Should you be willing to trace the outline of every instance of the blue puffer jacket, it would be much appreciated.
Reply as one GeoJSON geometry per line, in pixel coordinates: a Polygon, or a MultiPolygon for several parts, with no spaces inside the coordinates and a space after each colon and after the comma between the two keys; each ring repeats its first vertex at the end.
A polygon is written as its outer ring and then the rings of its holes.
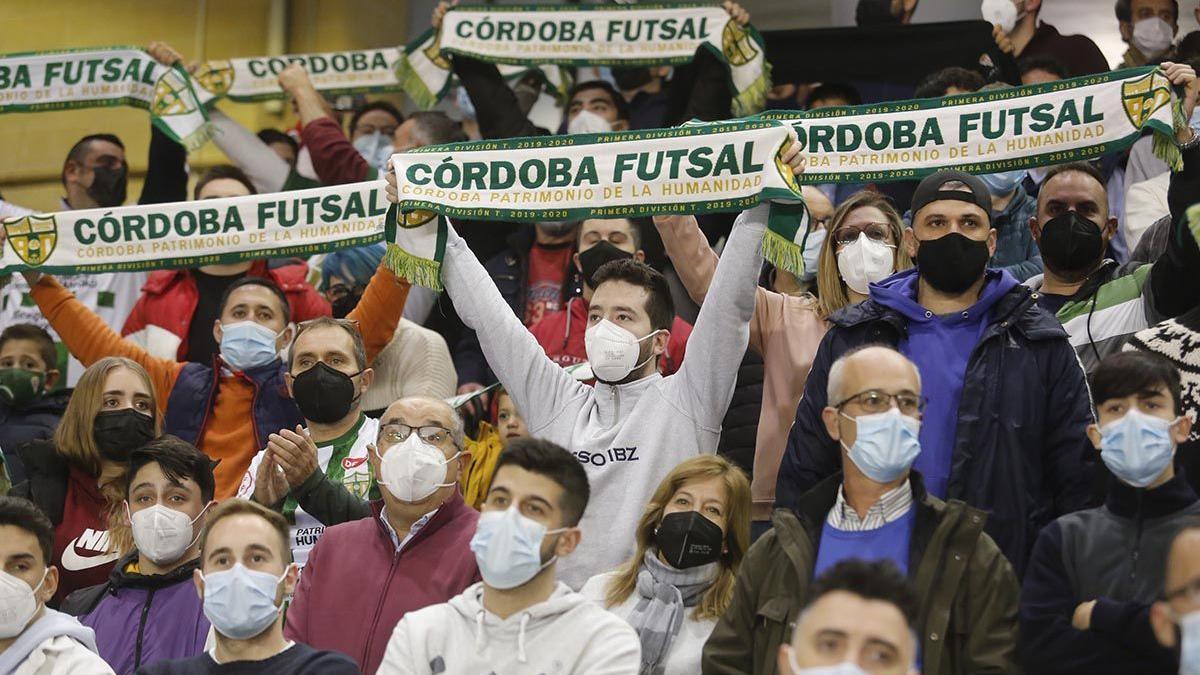
{"type": "Polygon", "coordinates": [[[94,630],[99,655],[120,675],[132,673],[141,666],[168,659],[188,658],[203,652],[210,624],[203,612],[203,604],[193,583],[193,572],[198,566],[198,561],[191,561],[164,575],[145,575],[124,571],[138,556],[136,551],[121,559],[114,568],[107,583],[75,591],[64,600],[61,611],[76,616],[80,622],[94,630]]]}
{"type": "Polygon", "coordinates": [[[14,409],[0,401],[0,449],[3,449],[11,481],[15,485],[25,480],[25,471],[18,453],[19,448],[30,441],[51,439],[65,408],[71,392],[60,391],[39,398],[23,409],[14,409]]]}
{"type": "MultiPolygon", "coordinates": [[[[986,530],[1005,553],[1020,576],[1039,530],[1058,516],[1092,506],[1098,455],[1087,439],[1084,428],[1094,420],[1084,373],[1058,319],[1036,306],[1037,294],[1019,284],[994,303],[989,320],[968,362],[961,395],[947,496],[989,512],[986,530]]],[[[835,313],[814,359],[782,462],[777,483],[776,507],[795,508],[798,496],[841,469],[841,450],[826,432],[820,413],[826,405],[829,368],[838,357],[854,347],[875,343],[896,345],[907,332],[908,320],[898,312],[870,299],[835,313]]]]}

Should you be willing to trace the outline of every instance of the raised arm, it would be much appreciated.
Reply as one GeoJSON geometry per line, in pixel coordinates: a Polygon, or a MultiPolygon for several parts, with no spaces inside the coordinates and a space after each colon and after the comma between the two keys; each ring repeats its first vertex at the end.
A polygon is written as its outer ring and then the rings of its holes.
{"type": "Polygon", "coordinates": [[[227,157],[229,161],[245,172],[259,193],[270,193],[282,191],[290,172],[288,164],[260,139],[243,126],[214,107],[209,112],[210,122],[216,127],[213,142],[227,157]]]}
{"type": "Polygon", "coordinates": [[[410,287],[409,282],[398,277],[381,263],[365,290],[357,306],[346,317],[358,321],[359,329],[362,335],[366,349],[367,362],[372,363],[376,357],[392,340],[402,313],[410,287]]]}
{"type": "Polygon", "coordinates": [[[327,111],[322,97],[311,81],[305,68],[299,64],[292,64],[279,73],[279,82],[282,89],[291,95],[296,104],[301,124],[301,135],[304,146],[308,148],[317,176],[324,185],[344,184],[367,180],[371,168],[354,147],[338,123],[327,111]]]}

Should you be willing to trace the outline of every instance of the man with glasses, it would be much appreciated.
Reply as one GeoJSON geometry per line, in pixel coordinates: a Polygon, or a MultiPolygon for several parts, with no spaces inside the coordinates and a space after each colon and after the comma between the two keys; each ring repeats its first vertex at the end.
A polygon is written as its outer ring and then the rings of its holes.
{"type": "Polygon", "coordinates": [[[1167,555],[1163,599],[1153,604],[1150,610],[1150,621],[1157,641],[1164,647],[1176,654],[1181,662],[1179,672],[1184,674],[1198,672],[1200,668],[1200,521],[1189,524],[1178,532],[1172,542],[1167,555]]]}
{"type": "MultiPolygon", "coordinates": [[[[367,675],[377,671],[393,628],[407,612],[447,601],[481,578],[469,546],[480,514],[465,504],[458,486],[471,457],[463,448],[463,422],[446,402],[427,398],[405,398],[389,406],[380,421],[377,442],[368,445],[365,461],[381,488],[381,498],[370,502],[368,516],[326,529],[310,553],[287,617],[285,635],[290,639],[324,650],[334,650],[349,655],[367,675]]],[[[295,349],[296,369],[305,351],[295,349]]],[[[356,463],[348,457],[342,462],[347,468],[356,463]]]]}
{"type": "Polygon", "coordinates": [[[808,376],[780,469],[776,493],[776,506],[794,507],[799,496],[838,470],[841,463],[837,439],[828,432],[826,391],[833,361],[854,347],[874,343],[889,343],[915,363],[924,383],[927,402],[919,435],[921,450],[914,463],[933,497],[961,500],[989,512],[988,531],[1021,575],[1038,531],[1055,517],[1090,506],[1095,462],[1084,431],[1093,419],[1084,373],[1060,323],[1038,305],[1039,295],[1017,282],[1009,272],[987,267],[997,245],[988,188],[980,178],[958,171],[939,171],[922,180],[913,195],[913,221],[900,243],[918,266],[870,284],[868,300],[833,313],[808,376]]]}
{"type": "Polygon", "coordinates": [[[767,673],[778,657],[780,645],[808,602],[815,578],[845,560],[890,561],[911,580],[922,602],[915,626],[926,673],[1014,672],[1018,583],[1011,566],[983,528],[988,514],[957,501],[944,502],[926,491],[921,474],[910,468],[921,449],[918,437],[924,405],[918,366],[890,346],[868,346],[849,351],[832,364],[828,379],[828,405],[821,411],[824,428],[840,447],[842,471],[829,477],[800,497],[794,510],[778,509],[773,515],[773,527],[752,546],[742,564],[731,607],[720,620],[704,649],[704,673],[767,673]]]}

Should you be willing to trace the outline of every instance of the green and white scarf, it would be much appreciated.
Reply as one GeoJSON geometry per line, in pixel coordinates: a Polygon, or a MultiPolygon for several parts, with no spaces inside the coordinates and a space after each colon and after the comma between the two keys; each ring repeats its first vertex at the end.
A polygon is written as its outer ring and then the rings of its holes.
{"type": "MultiPolygon", "coordinates": [[[[305,67],[316,90],[329,94],[380,92],[397,92],[403,89],[398,73],[404,54],[402,48],[390,48],[213,60],[204,62],[192,76],[201,101],[207,105],[225,97],[238,101],[253,101],[286,98],[278,83],[278,74],[291,63],[299,63],[305,67]]],[[[560,67],[544,66],[539,71],[543,80],[559,97],[570,87],[570,79],[560,67]]],[[[501,73],[508,80],[516,79],[528,72],[528,67],[502,66],[501,73]]],[[[447,87],[457,83],[448,81],[447,87]]]]}
{"type": "MultiPolygon", "coordinates": [[[[388,222],[388,262],[397,273],[420,285],[439,289],[440,266],[447,238],[446,223],[435,214],[470,219],[536,222],[596,218],[625,218],[669,214],[741,210],[765,200],[796,203],[800,222],[806,219],[796,178],[781,158],[792,134],[782,123],[762,120],[736,120],[668,129],[460,143],[426,147],[391,158],[398,178],[401,219],[388,222]]],[[[770,234],[764,246],[772,247],[770,234]]]]}
{"type": "Polygon", "coordinates": [[[388,207],[381,180],[282,193],[161,204],[71,211],[9,219],[2,224],[8,238],[0,250],[0,277],[20,270],[67,274],[131,271],[227,263],[269,257],[305,256],[381,241],[388,207]]]}
{"type": "Polygon", "coordinates": [[[446,13],[439,31],[431,29],[406,48],[399,70],[406,92],[420,105],[430,107],[449,90],[451,69],[447,54],[457,54],[487,62],[527,68],[543,65],[632,66],[678,65],[690,62],[700,48],[707,48],[729,68],[734,114],[742,116],[761,110],[770,82],[763,41],[755,29],[737,24],[720,5],[711,4],[640,4],[636,5],[549,6],[457,7],[446,13]]]}
{"type": "Polygon", "coordinates": [[[44,52],[31,52],[0,55],[0,113],[54,110],[128,105],[148,110],[155,125],[170,137],[190,149],[196,149],[210,138],[211,132],[205,111],[194,90],[187,72],[178,66],[170,67],[158,63],[145,51],[136,47],[111,47],[44,52]]]}
{"type": "Polygon", "coordinates": [[[803,111],[770,111],[759,118],[786,121],[795,128],[808,164],[802,180],[805,184],[875,182],[917,179],[941,169],[955,168],[975,175],[1091,159],[1122,150],[1149,131],[1154,134],[1154,152],[1176,170],[1181,168],[1181,156],[1174,139],[1175,129],[1186,125],[1168,80],[1157,68],[1137,68],[1035,85],[935,98],[803,111]]]}

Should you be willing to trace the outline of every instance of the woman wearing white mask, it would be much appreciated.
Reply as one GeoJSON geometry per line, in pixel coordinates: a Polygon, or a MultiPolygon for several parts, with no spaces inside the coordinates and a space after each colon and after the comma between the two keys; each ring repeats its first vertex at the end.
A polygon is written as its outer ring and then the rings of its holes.
{"type": "MultiPolygon", "coordinates": [[[[773,507],[777,471],[786,445],[787,436],[817,348],[828,327],[829,315],[866,299],[870,284],[913,265],[900,243],[903,226],[902,219],[884,196],[864,190],[851,196],[837,208],[824,231],[816,261],[817,296],[788,294],[761,288],[757,289],[755,312],[750,324],[750,345],[764,360],[763,404],[758,427],[752,486],[753,507],[752,516],[756,530],[768,521],[773,507]]],[[[718,261],[692,216],[659,217],[654,220],[675,270],[694,301],[703,302],[718,261]]],[[[808,237],[818,239],[816,229],[808,237]]]]}
{"type": "Polygon", "coordinates": [[[199,537],[214,494],[213,462],[190,444],[172,436],[164,436],[131,453],[125,488],[125,507],[136,550],[119,560],[107,583],[76,591],[66,598],[59,610],[79,618],[82,624],[95,630],[97,651],[119,675],[132,674],[139,666],[166,659],[191,657],[202,652],[210,627],[192,582],[193,572],[199,568],[199,537]],[[129,622],[129,617],[142,617],[138,622],[129,622]]]}
{"type": "Polygon", "coordinates": [[[636,552],[631,559],[615,570],[590,578],[580,593],[627,621],[637,632],[642,643],[640,675],[689,675],[699,672],[702,647],[732,599],[737,570],[749,544],[750,483],[739,468],[721,456],[703,455],[681,462],[663,479],[646,507],[636,531],[636,552]]]}

